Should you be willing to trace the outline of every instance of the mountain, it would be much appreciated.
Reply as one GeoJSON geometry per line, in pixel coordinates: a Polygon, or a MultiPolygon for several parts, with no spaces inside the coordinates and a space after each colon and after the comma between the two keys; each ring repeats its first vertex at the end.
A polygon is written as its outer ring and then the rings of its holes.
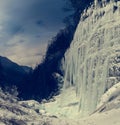
{"type": "MultiPolygon", "coordinates": [[[[64,84],[60,94],[47,101],[48,100],[44,100],[40,103],[33,100],[25,101],[19,101],[14,97],[8,93],[4,93],[0,88],[0,124],[13,125],[15,124],[20,125],[57,125],[119,125],[120,123],[120,61],[120,1],[114,0],[95,0],[93,4],[89,8],[85,9],[82,15],[78,26],[77,27],[74,37],[69,48],[65,54],[62,65],[65,73],[64,76],[64,84]]],[[[44,88],[46,93],[50,89],[44,84],[39,84],[39,81],[36,87],[35,80],[39,80],[41,79],[47,81],[45,78],[49,70],[53,70],[52,67],[46,70],[48,65],[42,64],[37,67],[33,73],[35,75],[34,80],[34,84],[32,84],[31,88],[41,87],[39,90],[43,89],[42,94],[44,93],[44,88]]],[[[4,71],[1,64],[0,66],[0,71],[4,71]]],[[[61,76],[58,74],[55,75],[59,79],[61,76]]],[[[52,55],[50,59],[54,57],[52,55]]],[[[0,72],[0,73],[2,77],[2,72],[0,72]]],[[[50,84],[47,83],[47,85],[52,85],[50,84]]]]}
{"type": "Polygon", "coordinates": [[[22,81],[26,76],[27,78],[27,76],[31,71],[32,73],[32,68],[27,66],[21,66],[13,62],[7,58],[5,57],[0,56],[0,74],[2,75],[1,80],[0,82],[2,86],[11,85],[9,86],[13,85],[17,85],[16,86],[22,82],[22,81]]]}
{"type": "Polygon", "coordinates": [[[85,10],[81,17],[80,21],[78,25],[75,33],[74,38],[68,50],[65,55],[65,60],[64,65],[65,69],[65,75],[64,88],[68,88],[72,86],[75,87],[76,94],[79,98],[78,108],[82,116],[87,115],[93,112],[99,107],[99,103],[105,104],[109,101],[114,99],[114,93],[118,93],[115,96],[115,97],[119,95],[119,89],[114,92],[115,91],[110,91],[109,95],[108,92],[113,86],[114,85],[119,83],[120,81],[120,4],[119,0],[114,1],[110,0],[110,1],[106,0],[102,1],[103,0],[95,0],[95,3],[91,5],[88,9],[85,10]],[[104,99],[102,99],[104,93],[105,95],[104,99]]]}

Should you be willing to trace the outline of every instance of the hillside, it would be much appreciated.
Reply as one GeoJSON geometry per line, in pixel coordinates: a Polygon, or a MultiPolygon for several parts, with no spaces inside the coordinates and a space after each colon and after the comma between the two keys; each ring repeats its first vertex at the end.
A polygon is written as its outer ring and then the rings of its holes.
{"type": "Polygon", "coordinates": [[[8,86],[15,85],[17,86],[31,71],[32,73],[32,68],[25,66],[21,66],[13,62],[7,58],[5,57],[0,56],[0,70],[1,78],[0,85],[4,86],[8,86]]]}

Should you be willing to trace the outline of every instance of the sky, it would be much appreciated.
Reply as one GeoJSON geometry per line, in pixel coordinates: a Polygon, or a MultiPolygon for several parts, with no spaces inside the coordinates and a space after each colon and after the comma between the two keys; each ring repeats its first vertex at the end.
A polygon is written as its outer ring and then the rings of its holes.
{"type": "Polygon", "coordinates": [[[45,53],[48,41],[54,36],[55,36],[60,29],[64,28],[63,20],[67,15],[67,13],[63,11],[63,8],[65,4],[65,0],[0,0],[0,54],[1,56],[5,56],[12,60],[21,65],[26,65],[34,67],[35,66],[41,62],[45,53]]]}

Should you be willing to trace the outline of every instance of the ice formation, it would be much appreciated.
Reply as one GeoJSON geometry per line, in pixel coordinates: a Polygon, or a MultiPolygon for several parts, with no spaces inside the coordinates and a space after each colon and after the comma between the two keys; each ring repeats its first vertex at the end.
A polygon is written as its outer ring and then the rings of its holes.
{"type": "Polygon", "coordinates": [[[66,52],[65,57],[65,61],[64,65],[65,69],[64,84],[64,89],[66,89],[70,87],[70,86],[74,86],[76,89],[76,94],[79,98],[80,99],[78,109],[79,110],[81,115],[86,115],[92,113],[96,108],[100,101],[100,99],[105,92],[115,84],[119,82],[120,80],[120,2],[117,0],[116,1],[112,0],[99,0],[95,0],[94,5],[93,5],[84,11],[81,17],[80,23],[78,25],[74,38],[68,51],[66,52]]]}

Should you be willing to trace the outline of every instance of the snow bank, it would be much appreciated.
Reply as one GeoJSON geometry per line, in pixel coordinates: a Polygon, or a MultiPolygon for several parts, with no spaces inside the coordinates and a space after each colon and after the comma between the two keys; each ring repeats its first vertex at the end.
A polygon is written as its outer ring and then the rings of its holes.
{"type": "Polygon", "coordinates": [[[100,107],[106,103],[110,102],[110,101],[115,99],[116,97],[120,96],[120,82],[114,85],[104,94],[102,96],[100,100],[100,102],[97,107],[99,108],[100,107]]]}

